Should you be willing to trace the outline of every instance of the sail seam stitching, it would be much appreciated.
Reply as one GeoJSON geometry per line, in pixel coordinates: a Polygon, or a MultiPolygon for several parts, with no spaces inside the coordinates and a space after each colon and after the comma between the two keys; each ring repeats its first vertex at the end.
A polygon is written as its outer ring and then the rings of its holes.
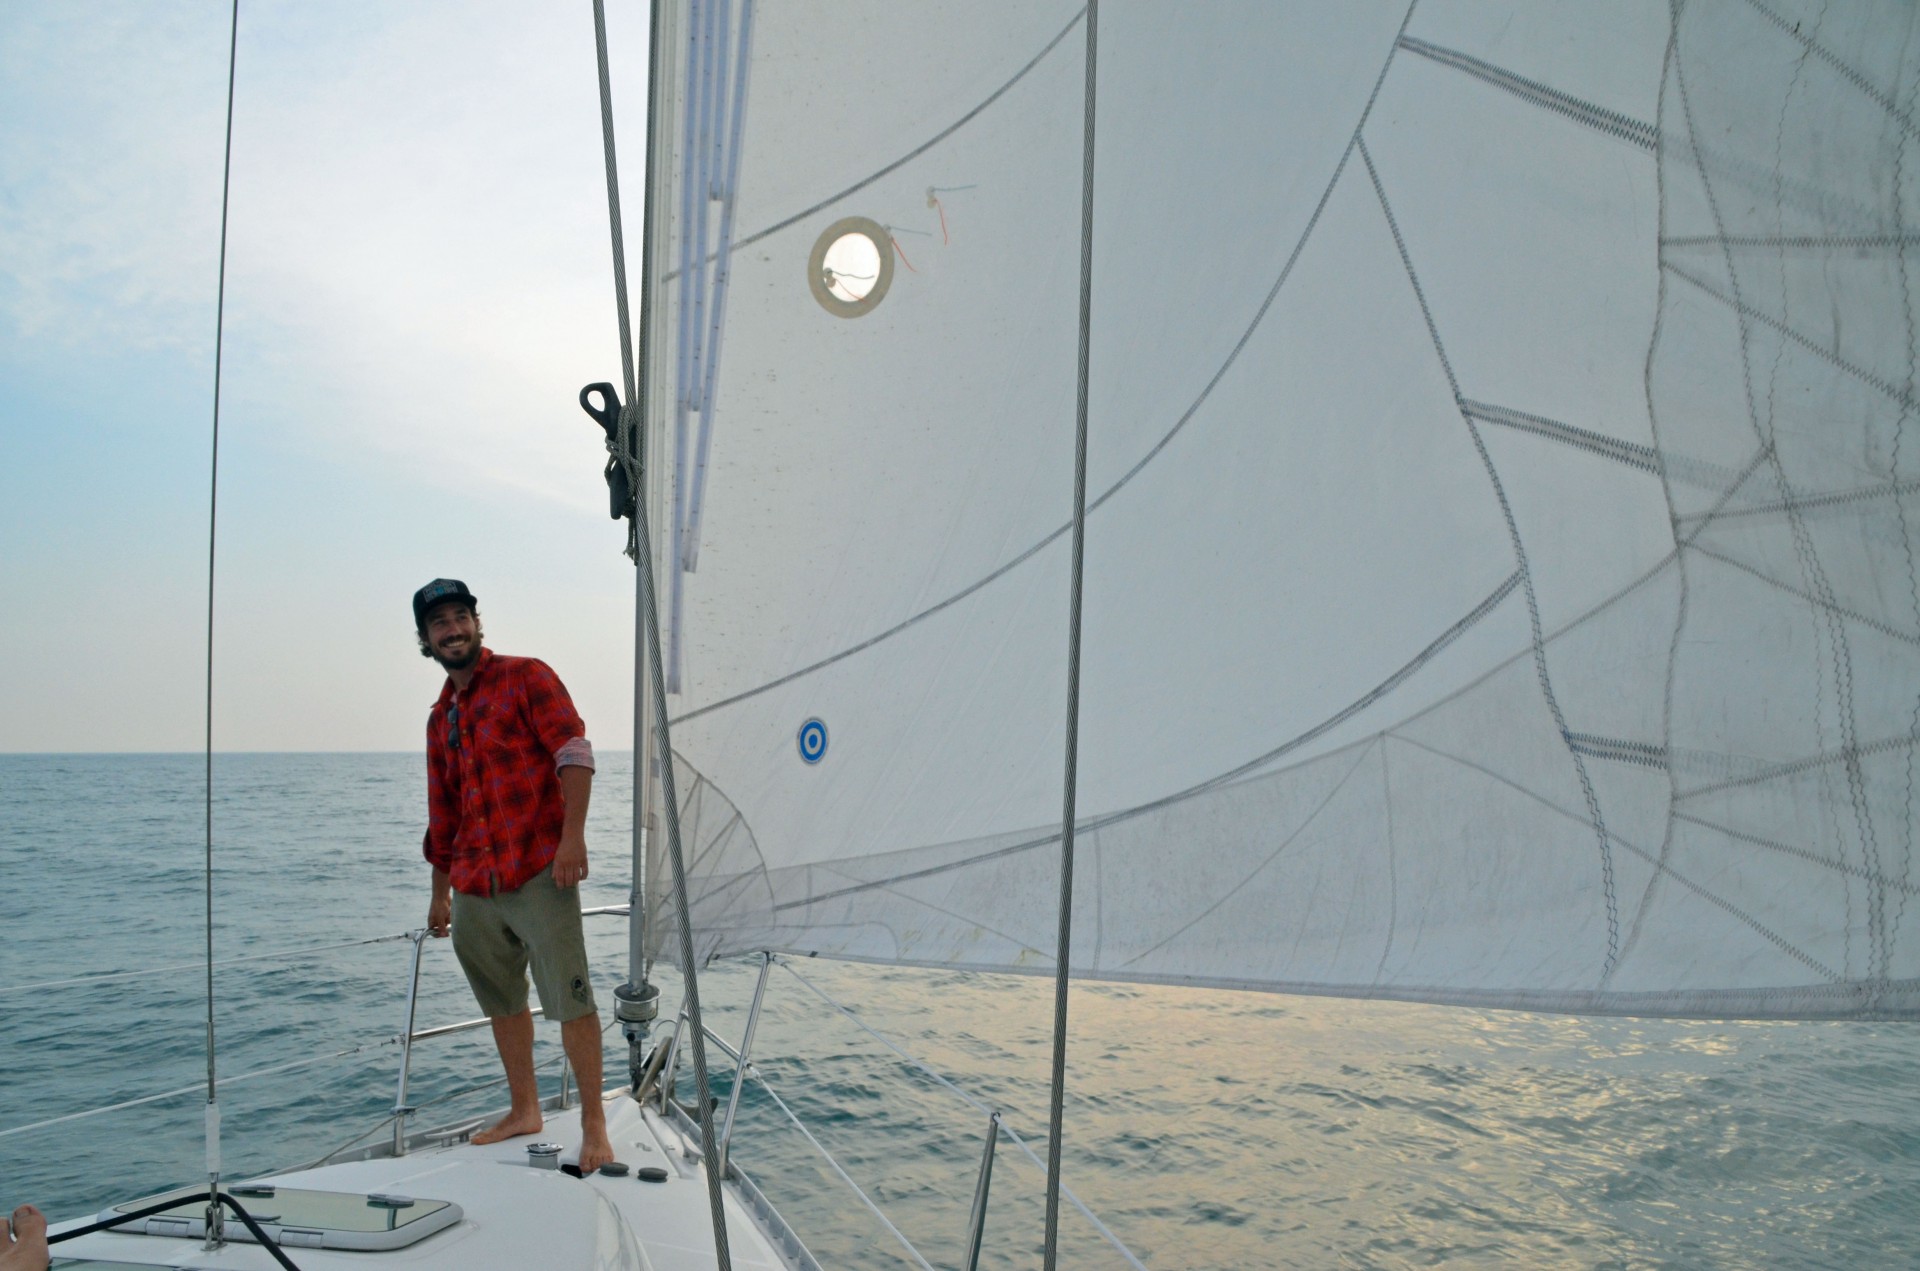
{"type": "Polygon", "coordinates": [[[1690,813],[1674,812],[1674,818],[1749,844],[1794,857],[1818,866],[1854,876],[1876,885],[1890,887],[1908,894],[1920,893],[1920,886],[1884,875],[1875,875],[1862,867],[1843,860],[1825,856],[1806,848],[1785,844],[1714,822],[1690,813]]]}
{"type": "Polygon", "coordinates": [[[1655,744],[1570,731],[1567,735],[1570,746],[1591,757],[1615,760],[1664,770],[1670,762],[1667,747],[1655,744]]]}
{"type": "Polygon", "coordinates": [[[1321,814],[1346,787],[1368,758],[1369,751],[1379,747],[1387,734],[1381,734],[1360,750],[1353,763],[1313,809],[1264,857],[1210,905],[1148,947],[1119,964],[1123,968],[1131,966],[1168,945],[1225,905],[1291,847],[1296,840],[1317,822],[1321,814]]]}
{"type": "Polygon", "coordinates": [[[1742,571],[1779,590],[1800,599],[1824,612],[1843,616],[1891,638],[1910,644],[1920,643],[1920,635],[1901,630],[1887,622],[1841,604],[1835,599],[1824,599],[1769,575],[1752,565],[1720,551],[1702,546],[1694,539],[1686,544],[1688,549],[1708,558],[1742,571]]]}
{"type": "Polygon", "coordinates": [[[1920,492],[1920,477],[1854,489],[1777,501],[1729,510],[1717,508],[1704,512],[1678,515],[1675,519],[1677,524],[1683,525],[1694,522],[1717,522],[1751,517],[1820,509],[1842,505],[1874,501],[1920,492]]]}
{"type": "Polygon", "coordinates": [[[1920,137],[1920,131],[1910,113],[1901,107],[1889,94],[1875,86],[1864,74],[1811,38],[1800,33],[1798,27],[1756,0],[1748,0],[1750,6],[1781,31],[1802,45],[1805,53],[1818,58],[1897,121],[1908,135],[1920,137]]]}
{"type": "Polygon", "coordinates": [[[1526,599],[1537,681],[1555,726],[1563,740],[1585,800],[1598,846],[1608,922],[1607,948],[1601,977],[1603,984],[1616,965],[1619,948],[1618,906],[1610,838],[1596,792],[1580,753],[1570,744],[1567,721],[1554,691],[1547,663],[1543,626],[1524,541],[1502,481],[1473,415],[1469,411],[1392,207],[1368,148],[1362,138],[1357,146],[1447,381],[1457,410],[1481,460],[1507,528],[1526,599]]]}
{"type": "Polygon", "coordinates": [[[1531,413],[1462,398],[1461,408],[1481,421],[1553,439],[1654,475],[1661,474],[1660,456],[1652,447],[1631,443],[1531,413]]]}
{"type": "MultiPolygon", "coordinates": [[[[1663,743],[1672,744],[1676,678],[1682,637],[1688,623],[1691,583],[1682,548],[1685,542],[1677,519],[1671,465],[1661,484],[1661,494],[1673,525],[1675,592],[1662,681],[1660,727],[1663,743]]],[[[1654,270],[1655,303],[1641,370],[1641,389],[1650,436],[1656,451],[1662,451],[1662,417],[1655,389],[1655,368],[1664,342],[1669,305],[1670,279],[1664,270],[1654,270]]],[[[1669,105],[1668,84],[1677,49],[1678,17],[1670,5],[1661,66],[1661,86],[1655,102],[1656,138],[1664,138],[1669,105]]],[[[1638,945],[1662,875],[1657,867],[1642,887],[1622,949],[1622,957],[1630,957],[1638,945]]],[[[1656,242],[1664,239],[1670,221],[1667,156],[1664,143],[1656,151],[1654,170],[1656,225],[1656,242]]],[[[1668,793],[1667,816],[1663,818],[1657,864],[1664,867],[1674,848],[1673,802],[1678,778],[1669,768],[1666,774],[1668,793]]],[[[1757,455],[1742,472],[1723,484],[1713,507],[1724,506],[1760,464],[1757,455]]],[[[1656,245],[1656,261],[1664,257],[1656,245]]]]}
{"type": "Polygon", "coordinates": [[[1793,329],[1783,321],[1756,309],[1737,296],[1729,296],[1711,284],[1663,258],[1661,267],[1721,303],[1735,309],[1739,314],[1768,327],[1809,352],[1884,394],[1901,406],[1909,407],[1914,404],[1911,397],[1890,382],[1817,343],[1809,337],[1793,329]]]}
{"type": "Polygon", "coordinates": [[[1726,790],[1749,786],[1840,764],[1855,765],[1863,758],[1915,746],[1920,740],[1910,733],[1893,735],[1874,742],[1854,745],[1772,766],[1756,774],[1731,779],[1679,792],[1676,797],[1682,799],[1694,799],[1726,790]]]}
{"type": "MultiPolygon", "coordinates": [[[[1916,376],[1916,343],[1920,338],[1913,300],[1913,283],[1904,252],[1897,255],[1906,339],[1906,372],[1904,390],[1908,401],[1913,398],[1916,376]]],[[[1909,749],[1905,771],[1900,866],[1900,877],[1904,881],[1911,873],[1915,833],[1914,817],[1916,792],[1915,752],[1909,749]]],[[[1920,564],[1916,560],[1912,531],[1904,502],[1896,499],[1894,509],[1906,567],[1910,603],[1916,625],[1920,628],[1920,564]]],[[[1887,992],[1893,950],[1907,910],[1907,891],[1900,891],[1891,924],[1883,926],[1885,956],[1878,994],[1887,992]]],[[[1904,404],[1895,420],[1888,475],[1888,484],[1898,486],[1903,443],[1913,411],[1904,404]]],[[[1907,145],[1896,139],[1892,189],[1896,225],[1905,220],[1905,169],[1907,145]]],[[[1920,690],[1909,718],[1909,731],[1920,735],[1920,690]]],[[[1907,98],[1909,109],[1920,88],[1920,80],[1908,88],[1907,98]]]]}
{"type": "MultiPolygon", "coordinates": [[[[1818,602],[1813,608],[1817,631],[1825,629],[1833,678],[1833,706],[1841,734],[1848,798],[1864,856],[1876,871],[1877,844],[1870,811],[1865,804],[1864,776],[1858,764],[1852,664],[1846,630],[1831,609],[1823,612],[1818,602]]],[[[1761,445],[1783,502],[1795,495],[1785,465],[1773,441],[1776,379],[1787,346],[1778,345],[1769,371],[1764,414],[1755,398],[1751,321],[1758,321],[1791,336],[1783,318],[1778,324],[1751,308],[1743,295],[1738,267],[1730,249],[1723,248],[1722,259],[1733,307],[1741,319],[1738,325],[1738,349],[1749,425],[1761,445]]],[[[1673,75],[1686,127],[1685,140],[1694,162],[1715,233],[1723,238],[1728,228],[1719,193],[1696,144],[1701,132],[1687,83],[1686,58],[1675,58],[1673,75]]],[[[1802,519],[1790,511],[1788,521],[1795,557],[1819,603],[1835,603],[1825,568],[1802,519]]],[[[1784,199],[1785,177],[1777,143],[1769,183],[1776,206],[1784,199]]],[[[1880,952],[1873,898],[1869,897],[1870,964],[1880,952]]],[[[1846,965],[1851,968],[1852,896],[1847,888],[1846,965]]],[[[1826,694],[1825,677],[1816,671],[1816,702],[1826,694]]],[[[1705,286],[1677,269],[1682,279],[1705,286]]],[[[1795,84],[1805,57],[1795,67],[1795,84]]],[[[1828,360],[1846,366],[1836,355],[1828,360]]],[[[1679,20],[1676,10],[1676,47],[1679,20]]]]}
{"type": "Polygon", "coordinates": [[[1770,235],[1754,234],[1710,235],[1687,235],[1662,238],[1658,244],[1663,248],[1703,248],[1720,249],[1726,247],[1825,249],[1839,248],[1858,250],[1877,248],[1901,249],[1920,244],[1920,232],[1903,231],[1898,233],[1871,235],[1770,235]]]}
{"type": "Polygon", "coordinates": [[[1652,126],[1621,113],[1583,100],[1461,52],[1429,43],[1412,36],[1401,36],[1399,46],[1442,65],[1460,71],[1532,104],[1550,110],[1574,121],[1651,152],[1657,148],[1657,134],[1652,126]]]}
{"type": "MultiPolygon", "coordinates": [[[[1660,858],[1627,839],[1609,833],[1611,841],[1646,862],[1658,874],[1671,878],[1748,926],[1780,950],[1817,973],[1838,984],[1845,978],[1799,948],[1748,912],[1681,873],[1668,862],[1664,844],[1660,858]]],[[[1562,807],[1539,793],[1481,764],[1414,739],[1396,734],[1398,740],[1480,773],[1508,787],[1577,824],[1582,823],[1576,811],[1562,807]]],[[[1600,983],[1606,984],[1613,974],[1610,969],[1600,983]]]]}

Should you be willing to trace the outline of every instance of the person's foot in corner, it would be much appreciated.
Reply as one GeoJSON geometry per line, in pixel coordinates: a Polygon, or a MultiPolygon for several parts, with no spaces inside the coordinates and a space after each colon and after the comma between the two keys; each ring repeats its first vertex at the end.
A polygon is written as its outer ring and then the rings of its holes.
{"type": "Polygon", "coordinates": [[[22,1205],[13,1211],[10,1220],[3,1224],[6,1229],[4,1246],[0,1246],[0,1271],[46,1271],[50,1264],[50,1255],[47,1237],[47,1222],[43,1214],[32,1205],[22,1205]]]}

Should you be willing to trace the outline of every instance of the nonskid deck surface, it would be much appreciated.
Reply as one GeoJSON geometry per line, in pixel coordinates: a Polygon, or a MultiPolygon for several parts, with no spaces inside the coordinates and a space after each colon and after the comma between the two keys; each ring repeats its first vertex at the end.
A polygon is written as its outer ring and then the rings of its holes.
{"type": "MultiPolygon", "coordinates": [[[[401,1195],[454,1202],[465,1212],[460,1222],[407,1248],[375,1253],[291,1247],[287,1255],[304,1271],[392,1266],[420,1271],[526,1271],[531,1268],[645,1268],[654,1271],[705,1271],[716,1266],[703,1166],[683,1156],[679,1133],[620,1093],[606,1095],[608,1130],[618,1159],[632,1168],[626,1177],[595,1175],[583,1179],[530,1165],[526,1146],[538,1141],[562,1144],[561,1162],[577,1160],[580,1132],[578,1111],[549,1112],[542,1133],[483,1146],[464,1143],[416,1150],[406,1157],[369,1159],[274,1175],[247,1181],[334,1192],[401,1195]],[[648,1165],[666,1170],[666,1182],[641,1182],[636,1175],[648,1165]]],[[[64,1258],[126,1265],[261,1271],[278,1266],[263,1247],[238,1241],[208,1253],[197,1239],[101,1232],[54,1246],[56,1268],[64,1258]]],[[[725,1198],[732,1266],[748,1271],[779,1271],[789,1265],[728,1191],[725,1198]]],[[[85,1225],[89,1216],[57,1224],[55,1231],[85,1225]]],[[[241,1200],[251,1209],[271,1202],[241,1200]]]]}

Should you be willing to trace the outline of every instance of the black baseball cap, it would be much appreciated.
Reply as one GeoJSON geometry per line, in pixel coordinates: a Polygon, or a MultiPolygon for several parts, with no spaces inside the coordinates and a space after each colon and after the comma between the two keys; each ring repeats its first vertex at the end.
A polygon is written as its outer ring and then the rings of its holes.
{"type": "Polygon", "coordinates": [[[477,599],[462,580],[437,578],[415,592],[412,601],[417,630],[424,628],[426,614],[434,605],[451,600],[463,602],[471,609],[477,611],[477,599]]]}

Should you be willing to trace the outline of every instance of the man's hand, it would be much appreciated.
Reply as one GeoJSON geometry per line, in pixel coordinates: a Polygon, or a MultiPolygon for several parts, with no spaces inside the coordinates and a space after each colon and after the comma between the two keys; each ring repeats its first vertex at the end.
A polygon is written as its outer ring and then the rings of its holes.
{"type": "Polygon", "coordinates": [[[434,937],[444,938],[450,934],[451,906],[451,893],[450,876],[446,871],[436,868],[433,872],[432,896],[427,919],[427,928],[434,937]]]}
{"type": "Polygon", "coordinates": [[[574,887],[588,877],[589,870],[586,845],[582,833],[563,833],[552,865],[553,879],[556,886],[564,889],[574,887]]]}
{"type": "Polygon", "coordinates": [[[584,830],[591,791],[593,769],[575,764],[568,764],[558,769],[558,777],[565,803],[565,818],[552,868],[552,876],[556,886],[565,889],[574,887],[589,876],[584,830]]]}

